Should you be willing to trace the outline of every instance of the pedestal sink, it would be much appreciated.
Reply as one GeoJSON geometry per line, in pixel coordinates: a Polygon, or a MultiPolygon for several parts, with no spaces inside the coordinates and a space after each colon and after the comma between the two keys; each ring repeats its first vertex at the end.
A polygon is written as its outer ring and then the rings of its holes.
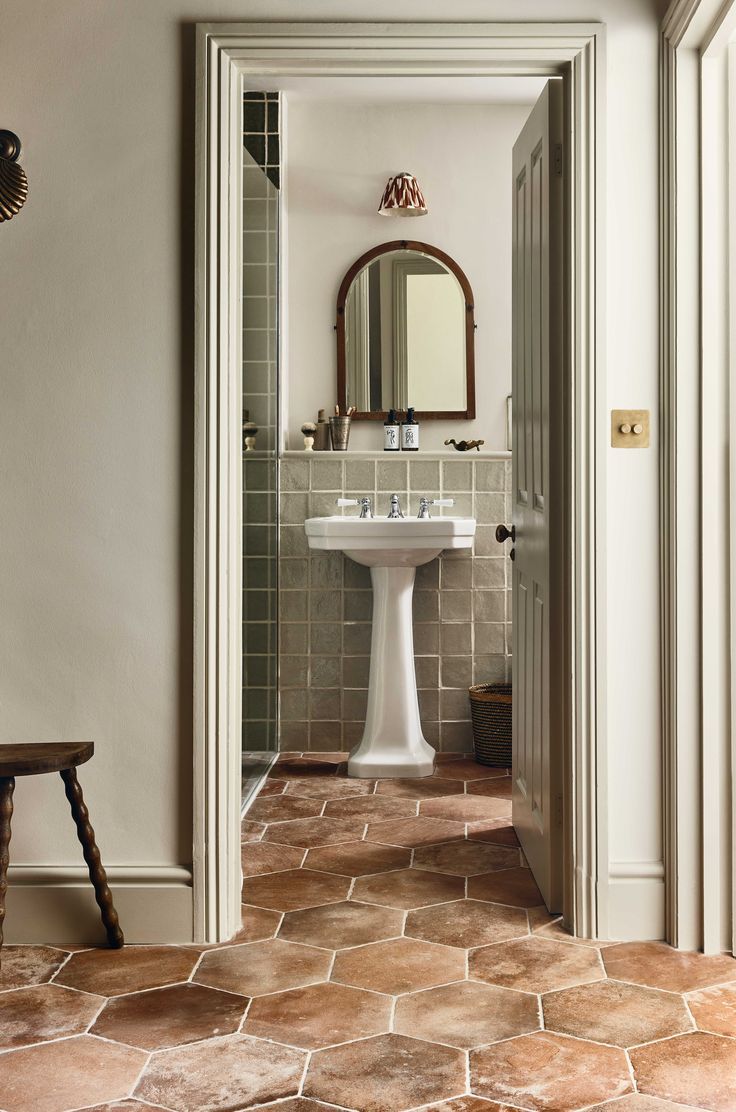
{"type": "Polygon", "coordinates": [[[367,716],[362,740],[349,756],[348,771],[350,776],[367,778],[428,776],[433,772],[435,752],[423,736],[419,713],[413,650],[412,598],[416,567],[432,560],[444,550],[471,548],[476,524],[473,518],[443,517],[427,519],[400,519],[344,517],[336,516],[306,519],[305,529],[310,549],[325,551],[341,551],[357,563],[370,567],[373,589],[373,620],[367,716]]]}

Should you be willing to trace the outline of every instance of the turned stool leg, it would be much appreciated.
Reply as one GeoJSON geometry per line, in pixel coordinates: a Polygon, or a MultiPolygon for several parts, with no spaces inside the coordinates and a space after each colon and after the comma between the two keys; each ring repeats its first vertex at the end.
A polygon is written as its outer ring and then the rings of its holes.
{"type": "Polygon", "coordinates": [[[89,813],[84,801],[82,790],[77,778],[75,768],[61,770],[60,775],[65,785],[66,795],[71,807],[72,815],[77,827],[77,831],[89,872],[90,879],[94,887],[96,900],[101,912],[101,918],[106,930],[109,944],[114,948],[121,948],[124,942],[124,938],[108,885],[106,873],[102,864],[93,829],[89,821],[89,813]]]}
{"type": "Polygon", "coordinates": [[[0,778],[0,951],[2,950],[3,940],[3,926],[5,915],[5,900],[7,889],[7,873],[9,862],[9,846],[11,835],[11,821],[13,810],[13,793],[16,780],[12,777],[0,778]]]}

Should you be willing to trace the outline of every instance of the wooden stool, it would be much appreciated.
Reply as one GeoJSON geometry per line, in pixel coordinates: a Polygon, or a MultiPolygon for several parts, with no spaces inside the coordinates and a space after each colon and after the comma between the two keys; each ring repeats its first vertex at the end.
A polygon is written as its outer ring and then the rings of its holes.
{"type": "Polygon", "coordinates": [[[117,949],[123,946],[124,938],[114,906],[87,809],[76,773],[76,767],[90,759],[94,752],[94,743],[34,743],[30,744],[0,744],[0,951],[3,943],[3,924],[5,916],[5,903],[15,777],[59,772],[63,781],[80,842],[110,946],[117,949]]]}

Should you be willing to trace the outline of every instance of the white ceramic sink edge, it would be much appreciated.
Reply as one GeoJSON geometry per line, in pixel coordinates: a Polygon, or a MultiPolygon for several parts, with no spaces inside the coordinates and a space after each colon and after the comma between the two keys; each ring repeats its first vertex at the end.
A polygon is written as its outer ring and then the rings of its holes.
{"type": "Polygon", "coordinates": [[[477,525],[473,518],[448,517],[427,519],[403,519],[343,517],[332,516],[312,518],[305,520],[305,529],[311,548],[333,550],[418,549],[429,548],[438,550],[470,547],[477,525]]]}

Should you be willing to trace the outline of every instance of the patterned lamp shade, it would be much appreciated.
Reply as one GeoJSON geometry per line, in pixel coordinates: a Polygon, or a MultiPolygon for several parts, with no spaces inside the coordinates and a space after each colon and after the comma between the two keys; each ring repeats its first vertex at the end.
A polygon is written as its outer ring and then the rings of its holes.
{"type": "Polygon", "coordinates": [[[403,172],[389,179],[380,202],[378,211],[381,215],[390,216],[412,217],[426,215],[428,211],[425,199],[414,175],[407,172],[403,172]]]}

